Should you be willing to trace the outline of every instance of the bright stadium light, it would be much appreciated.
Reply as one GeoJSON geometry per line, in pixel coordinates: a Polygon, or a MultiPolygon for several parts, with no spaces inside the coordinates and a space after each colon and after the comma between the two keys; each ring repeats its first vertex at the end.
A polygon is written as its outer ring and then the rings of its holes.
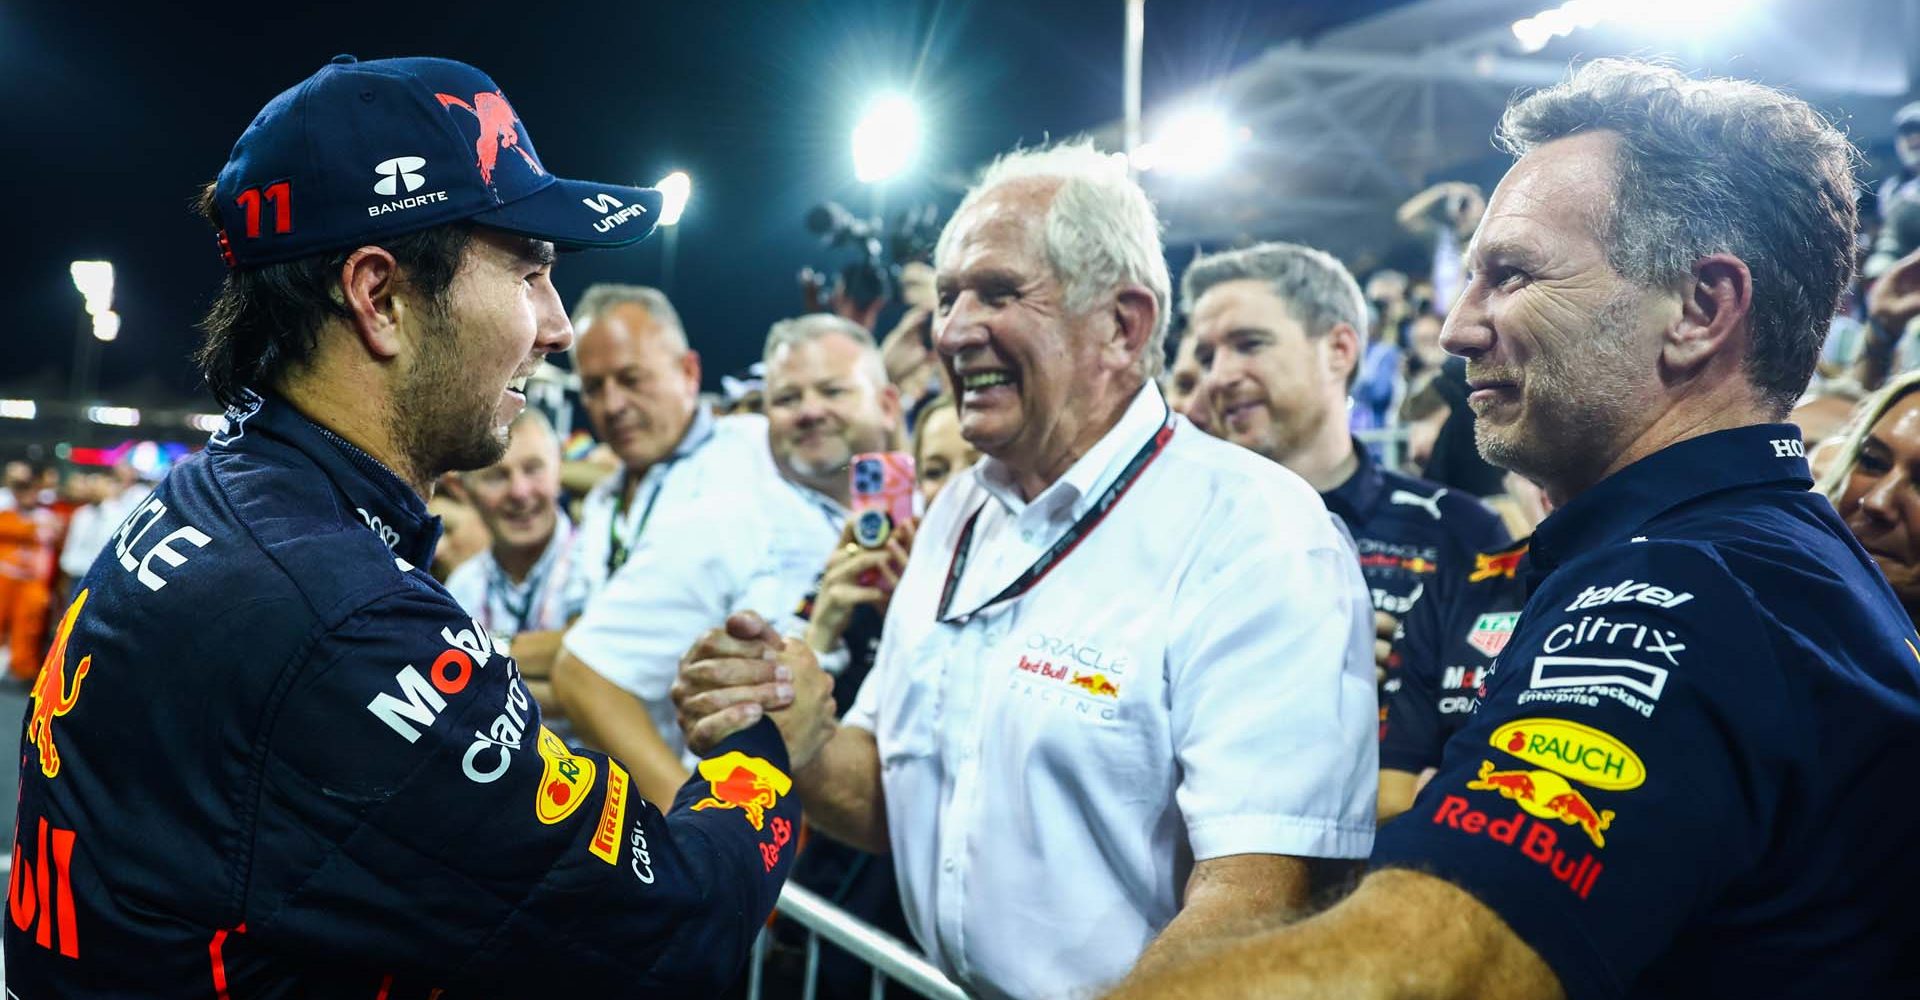
{"type": "Polygon", "coordinates": [[[198,430],[210,433],[223,429],[225,425],[225,418],[222,414],[202,413],[194,413],[185,418],[188,425],[198,430]]]}
{"type": "Polygon", "coordinates": [[[75,286],[82,294],[85,300],[87,313],[96,316],[111,309],[114,284],[114,269],[112,263],[107,261],[73,261],[70,266],[70,272],[75,286]]]}
{"type": "Polygon", "coordinates": [[[1212,107],[1198,106],[1180,110],[1167,117],[1155,138],[1136,147],[1133,159],[1134,168],[1141,171],[1159,171],[1171,174],[1194,176],[1212,173],[1225,165],[1235,146],[1248,137],[1248,130],[1234,128],[1224,111],[1212,107]]]}
{"type": "Polygon", "coordinates": [[[880,183],[898,175],[910,167],[919,153],[922,126],[919,112],[911,100],[903,94],[888,94],[875,99],[867,108],[852,133],[852,150],[856,178],[863,183],[880,183]]]}
{"type": "Polygon", "coordinates": [[[132,427],[141,424],[141,414],[137,408],[127,407],[101,406],[88,406],[86,413],[87,419],[95,423],[107,425],[132,427]]]}
{"type": "Polygon", "coordinates": [[[681,218],[691,194],[691,185],[690,176],[684,171],[674,171],[657,182],[655,186],[663,196],[661,215],[658,225],[664,227],[675,225],[681,218]]]}
{"type": "Polygon", "coordinates": [[[33,400],[15,399],[0,399],[0,418],[32,420],[37,416],[37,405],[33,400]]]}
{"type": "Polygon", "coordinates": [[[1746,13],[1756,0],[1568,0],[1558,6],[1512,23],[1511,29],[1522,51],[1528,53],[1538,52],[1556,38],[1568,36],[1578,30],[1591,29],[1605,23],[1644,28],[1698,28],[1746,13]]]}
{"type": "Polygon", "coordinates": [[[111,309],[93,314],[92,319],[92,330],[95,338],[103,342],[110,342],[116,339],[121,325],[121,316],[111,309]]]}

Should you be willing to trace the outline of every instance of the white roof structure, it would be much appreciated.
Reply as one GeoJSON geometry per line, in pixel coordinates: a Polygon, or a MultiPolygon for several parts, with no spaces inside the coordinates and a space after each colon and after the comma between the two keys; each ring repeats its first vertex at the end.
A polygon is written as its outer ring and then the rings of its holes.
{"type": "MultiPolygon", "coordinates": [[[[1325,33],[1310,43],[1285,41],[1200,91],[1165,100],[1149,99],[1143,132],[1151,140],[1159,115],[1195,102],[1221,106],[1245,133],[1225,168],[1203,179],[1146,172],[1141,179],[1160,206],[1170,243],[1223,243],[1246,239],[1298,237],[1344,254],[1381,246],[1397,238],[1392,209],[1427,182],[1451,176],[1496,175],[1505,161],[1489,142],[1499,115],[1511,95],[1562,79],[1571,64],[1605,54],[1661,58],[1690,72],[1751,78],[1788,89],[1820,106],[1864,147],[1888,139],[1893,111],[1920,88],[1920,0],[1575,0],[1608,20],[1560,36],[1528,53],[1515,36],[1514,22],[1555,7],[1558,0],[1420,0],[1325,33]]],[[[1109,148],[1121,147],[1118,122],[1095,134],[1109,148]]]]}

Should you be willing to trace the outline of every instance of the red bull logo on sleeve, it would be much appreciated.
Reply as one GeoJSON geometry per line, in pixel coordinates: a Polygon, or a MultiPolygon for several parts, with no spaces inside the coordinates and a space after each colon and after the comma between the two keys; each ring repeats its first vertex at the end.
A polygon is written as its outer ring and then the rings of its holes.
{"type": "MultiPolygon", "coordinates": [[[[1484,836],[1502,844],[1518,847],[1523,856],[1549,870],[1553,876],[1582,899],[1587,899],[1604,867],[1591,853],[1581,852],[1579,857],[1560,846],[1560,834],[1554,825],[1529,818],[1527,812],[1516,812],[1510,817],[1497,817],[1487,812],[1473,808],[1467,799],[1458,795],[1445,795],[1431,819],[1432,823],[1475,836],[1484,836]]],[[[1515,772],[1520,778],[1507,779],[1505,775],[1492,771],[1490,763],[1481,771],[1484,776],[1503,779],[1498,788],[1524,788],[1525,773],[1515,772]]]]}
{"type": "Polygon", "coordinates": [[[710,785],[708,795],[693,804],[692,809],[699,811],[710,809],[739,809],[756,832],[766,829],[765,813],[777,805],[780,798],[791,791],[792,781],[789,777],[766,760],[736,751],[730,751],[720,756],[700,761],[697,774],[710,785]]]}
{"type": "Polygon", "coordinates": [[[1582,724],[1555,718],[1527,718],[1510,722],[1495,729],[1489,740],[1491,745],[1529,763],[1590,786],[1613,791],[1624,791],[1639,787],[1646,779],[1646,767],[1635,752],[1610,734],[1582,724]]]}
{"type": "Polygon", "coordinates": [[[1477,777],[1466,784],[1467,790],[1491,790],[1516,803],[1526,812],[1541,819],[1555,820],[1577,827],[1585,832],[1596,848],[1605,847],[1604,831],[1610,827],[1615,815],[1612,810],[1596,810],[1586,798],[1558,774],[1543,769],[1496,771],[1492,762],[1484,760],[1477,777]]]}
{"type": "Polygon", "coordinates": [[[598,773],[596,765],[590,758],[574,755],[562,740],[543,725],[540,729],[537,748],[544,765],[541,780],[536,792],[536,816],[542,824],[552,825],[563,822],[583,805],[598,773]]]}
{"type": "Polygon", "coordinates": [[[1475,567],[1468,579],[1469,584],[1499,577],[1509,579],[1514,578],[1521,560],[1527,550],[1524,546],[1512,551],[1492,554],[1475,554],[1475,567]]]}
{"type": "Polygon", "coordinates": [[[478,168],[484,181],[490,186],[494,184],[493,175],[501,151],[510,149],[517,153],[536,175],[545,175],[546,171],[524,147],[519,129],[520,120],[502,93],[497,91],[474,94],[471,103],[455,95],[440,93],[435,95],[444,108],[460,107],[473,115],[478,120],[479,132],[475,148],[478,168]]]}
{"type": "Polygon", "coordinates": [[[89,595],[89,590],[82,590],[63,616],[30,697],[32,704],[26,729],[26,739],[37,748],[42,774],[47,778],[56,778],[60,773],[62,762],[54,737],[54,720],[69,713],[77,704],[82,683],[90,671],[91,655],[85,656],[76,665],[70,682],[67,676],[66,665],[68,640],[89,595]]]}

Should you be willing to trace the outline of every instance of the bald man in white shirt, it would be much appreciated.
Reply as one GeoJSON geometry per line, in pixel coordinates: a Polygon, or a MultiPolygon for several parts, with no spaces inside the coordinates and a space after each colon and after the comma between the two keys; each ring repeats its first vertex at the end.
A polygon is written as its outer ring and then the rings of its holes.
{"type": "Polygon", "coordinates": [[[1170,288],[1152,207],[1136,184],[1089,146],[1065,146],[1004,156],[963,201],[939,242],[936,347],[958,392],[962,434],[988,457],[944,490],[927,515],[889,611],[877,664],[845,721],[834,724],[811,653],[792,639],[769,661],[777,636],[743,615],[690,651],[674,694],[695,749],[772,709],[794,755],[796,787],[816,828],[868,849],[892,853],[912,931],[937,964],[979,997],[1079,996],[1233,927],[1299,914],[1309,899],[1308,859],[1364,859],[1372,847],[1377,715],[1370,647],[1370,605],[1351,542],[1309,485],[1283,468],[1201,433],[1170,409],[1155,384],[1170,288]]]}

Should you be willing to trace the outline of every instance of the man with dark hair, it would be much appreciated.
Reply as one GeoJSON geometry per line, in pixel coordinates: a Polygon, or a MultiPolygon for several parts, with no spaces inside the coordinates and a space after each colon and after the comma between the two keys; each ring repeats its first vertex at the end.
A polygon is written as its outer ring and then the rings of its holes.
{"type": "Polygon", "coordinates": [[[633,796],[620,761],[569,748],[546,728],[509,652],[426,572],[439,528],[424,504],[437,476],[498,460],[527,374],[573,336],[550,276],[556,248],[624,247],[646,236],[661,202],[657,191],[551,178],[498,86],[469,65],[424,57],[358,62],[344,55],[268,104],[242,135],[206,199],[231,273],[207,321],[202,367],[228,412],[206,451],[183,462],[116,534],[62,618],[27,719],[5,959],[9,990],[19,996],[547,996],[558,981],[587,992],[705,995],[725,988],[777,895],[799,818],[779,733],[762,724],[719,746],[664,814],[633,796]]]}
{"type": "Polygon", "coordinates": [[[1920,924],[1910,913],[1920,882],[1920,808],[1904,793],[1920,750],[1920,645],[1892,590],[1809,479],[1797,428],[1779,422],[1807,382],[1852,261],[1854,155],[1845,138],[1802,101],[1747,81],[1695,80],[1647,63],[1602,59],[1508,108],[1500,135],[1519,159],[1494,194],[1467,256],[1472,276],[1442,335],[1449,352],[1466,357],[1481,452],[1541,484],[1557,508],[1531,540],[1527,603],[1465,727],[1448,743],[1436,777],[1376,841],[1372,872],[1349,898],[1314,918],[1210,950],[1129,985],[1122,997],[1851,997],[1920,995],[1920,924]]]}

